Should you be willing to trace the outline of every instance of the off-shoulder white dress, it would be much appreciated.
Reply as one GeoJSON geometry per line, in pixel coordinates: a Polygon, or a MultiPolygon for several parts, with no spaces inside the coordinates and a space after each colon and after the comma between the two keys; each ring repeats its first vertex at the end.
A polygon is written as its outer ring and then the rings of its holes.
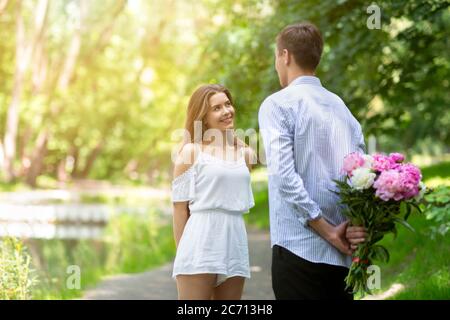
{"type": "Polygon", "coordinates": [[[250,179],[250,174],[242,151],[237,161],[224,160],[204,152],[200,151],[194,164],[185,172],[172,181],[172,202],[179,202],[189,201],[190,216],[186,224],[178,246],[173,269],[173,278],[180,275],[207,273],[217,274],[217,286],[228,278],[234,276],[250,278],[250,273],[247,234],[243,218],[243,213],[248,213],[250,208],[254,206],[254,201],[250,179]]]}

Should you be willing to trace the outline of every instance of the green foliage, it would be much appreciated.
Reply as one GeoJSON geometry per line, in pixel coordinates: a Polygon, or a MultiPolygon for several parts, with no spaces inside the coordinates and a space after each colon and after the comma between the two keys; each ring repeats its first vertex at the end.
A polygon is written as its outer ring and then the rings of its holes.
{"type": "Polygon", "coordinates": [[[35,263],[35,268],[39,275],[40,283],[33,289],[32,294],[33,299],[71,299],[79,297],[85,289],[97,283],[105,275],[104,264],[105,255],[109,253],[105,250],[102,241],[88,240],[62,240],[58,239],[40,240],[31,240],[29,245],[34,247],[39,261],[35,263]],[[80,268],[81,284],[81,289],[67,287],[67,280],[70,275],[68,272],[68,266],[76,266],[80,268]]]}
{"type": "Polygon", "coordinates": [[[426,206],[426,219],[433,220],[435,224],[431,226],[431,236],[433,239],[436,238],[437,234],[444,236],[449,232],[450,228],[450,187],[446,186],[442,186],[433,190],[433,192],[425,196],[426,206]]]}
{"type": "MultiPolygon", "coordinates": [[[[197,62],[195,52],[197,23],[205,14],[195,1],[173,2],[158,0],[132,2],[107,0],[102,2],[89,1],[49,2],[48,12],[41,37],[36,39],[37,46],[30,65],[24,76],[20,99],[18,134],[17,141],[16,172],[20,180],[24,180],[29,171],[27,163],[36,163],[37,140],[41,133],[47,132],[47,140],[42,151],[43,162],[39,169],[39,175],[47,175],[57,179],[85,178],[108,179],[124,178],[147,182],[157,180],[170,170],[171,164],[167,159],[171,149],[171,134],[174,129],[182,126],[184,112],[180,112],[186,105],[186,88],[193,68],[197,62]],[[73,58],[73,69],[65,70],[71,54],[73,58]],[[59,83],[64,74],[69,80],[63,86],[59,83]],[[181,52],[188,52],[192,53],[187,60],[181,52]],[[187,23],[187,28],[180,32],[182,23],[187,23]],[[191,10],[198,11],[199,15],[192,15],[191,10]],[[79,50],[76,40],[79,35],[79,50]]],[[[0,37],[5,40],[0,45],[0,136],[2,143],[6,130],[7,113],[12,100],[14,77],[17,72],[15,55],[18,30],[17,25],[18,16],[23,18],[25,35],[29,38],[34,35],[34,16],[36,2],[29,2],[19,8],[17,2],[10,2],[0,14],[0,37]]],[[[50,181],[40,179],[39,183],[45,183],[50,181]]],[[[30,38],[24,45],[33,43],[30,38]]]]}
{"type": "Polygon", "coordinates": [[[13,238],[3,238],[0,242],[0,300],[23,300],[31,298],[31,292],[37,281],[34,271],[31,267],[31,257],[28,253],[22,242],[13,238]]]}
{"type": "Polygon", "coordinates": [[[244,218],[247,224],[256,227],[260,229],[269,229],[269,217],[268,196],[268,192],[266,184],[265,186],[258,191],[259,192],[254,192],[254,197],[255,205],[250,211],[248,215],[244,215],[244,218]]]}
{"type": "Polygon", "coordinates": [[[134,216],[127,214],[124,214],[113,217],[108,226],[106,233],[106,239],[108,254],[105,265],[106,270],[110,273],[124,272],[129,273],[140,272],[152,266],[158,265],[174,257],[175,253],[175,244],[173,239],[172,228],[169,226],[163,226],[151,216],[134,216]]]}

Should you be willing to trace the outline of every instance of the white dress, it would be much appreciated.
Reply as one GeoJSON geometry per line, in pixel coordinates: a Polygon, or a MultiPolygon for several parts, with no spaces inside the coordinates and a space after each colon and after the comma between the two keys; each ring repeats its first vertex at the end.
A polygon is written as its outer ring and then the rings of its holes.
{"type": "Polygon", "coordinates": [[[190,216],[186,224],[178,246],[173,269],[173,278],[180,275],[207,273],[217,274],[217,286],[228,278],[234,276],[250,278],[250,273],[247,234],[243,218],[243,213],[248,213],[250,208],[254,206],[254,202],[250,179],[250,174],[242,151],[237,161],[228,161],[200,151],[194,164],[185,172],[172,181],[172,202],[179,202],[189,201],[190,216]]]}

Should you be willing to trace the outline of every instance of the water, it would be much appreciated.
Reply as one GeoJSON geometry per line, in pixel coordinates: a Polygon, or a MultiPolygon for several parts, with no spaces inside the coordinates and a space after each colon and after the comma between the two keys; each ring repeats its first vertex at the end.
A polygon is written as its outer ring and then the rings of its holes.
{"type": "Polygon", "coordinates": [[[101,237],[103,229],[107,224],[111,216],[117,213],[144,214],[149,210],[149,206],[115,206],[99,204],[52,204],[48,205],[0,204],[0,237],[11,236],[21,238],[52,239],[97,239],[101,237]]]}

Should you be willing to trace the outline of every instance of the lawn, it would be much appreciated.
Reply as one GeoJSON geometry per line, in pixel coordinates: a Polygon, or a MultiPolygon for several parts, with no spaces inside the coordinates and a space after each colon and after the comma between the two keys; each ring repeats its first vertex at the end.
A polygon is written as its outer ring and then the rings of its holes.
{"type": "Polygon", "coordinates": [[[424,216],[416,215],[411,217],[410,223],[416,231],[414,233],[400,226],[397,238],[395,238],[391,235],[386,236],[381,242],[390,252],[390,261],[385,264],[380,264],[381,272],[381,278],[382,292],[395,283],[403,285],[404,289],[389,299],[450,299],[450,274],[449,270],[450,262],[450,238],[448,235],[436,235],[432,237],[431,227],[436,223],[432,220],[428,220],[424,216]]]}

